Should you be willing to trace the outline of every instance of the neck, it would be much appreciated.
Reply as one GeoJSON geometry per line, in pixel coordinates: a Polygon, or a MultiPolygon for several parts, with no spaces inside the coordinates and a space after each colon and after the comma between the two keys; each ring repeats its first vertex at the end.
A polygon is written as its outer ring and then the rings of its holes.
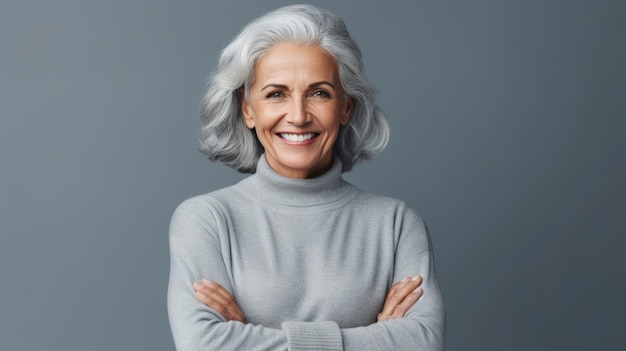
{"type": "Polygon", "coordinates": [[[343,180],[341,176],[342,168],[342,164],[338,157],[334,157],[333,162],[328,169],[317,177],[311,178],[293,178],[285,176],[274,171],[269,165],[266,160],[265,155],[262,155],[258,162],[256,174],[248,178],[244,181],[249,192],[258,200],[267,203],[298,207],[314,206],[334,202],[351,194],[355,190],[353,186],[343,180]]]}

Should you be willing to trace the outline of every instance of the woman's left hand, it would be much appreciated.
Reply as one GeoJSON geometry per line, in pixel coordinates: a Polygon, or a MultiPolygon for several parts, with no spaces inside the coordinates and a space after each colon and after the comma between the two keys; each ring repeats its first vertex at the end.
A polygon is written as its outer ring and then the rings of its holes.
{"type": "Polygon", "coordinates": [[[198,300],[219,313],[226,319],[229,321],[238,321],[245,324],[246,322],[245,316],[237,304],[234,297],[225,289],[221,285],[217,283],[203,279],[199,282],[194,282],[193,287],[195,291],[195,296],[198,300]]]}
{"type": "Polygon", "coordinates": [[[378,322],[382,322],[391,319],[396,319],[404,317],[405,314],[422,295],[423,291],[420,287],[422,280],[422,276],[415,276],[413,277],[408,277],[403,280],[392,285],[387,294],[382,311],[378,314],[377,319],[378,322]]]}

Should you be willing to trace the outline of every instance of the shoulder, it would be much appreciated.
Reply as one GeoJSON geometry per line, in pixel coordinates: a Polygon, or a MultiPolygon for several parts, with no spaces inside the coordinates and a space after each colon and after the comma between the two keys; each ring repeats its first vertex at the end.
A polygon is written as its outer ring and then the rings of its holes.
{"type": "Polygon", "coordinates": [[[409,231],[425,234],[426,230],[426,226],[422,218],[414,208],[402,200],[386,196],[383,196],[359,190],[352,202],[353,212],[358,212],[361,218],[366,218],[379,222],[383,222],[387,225],[393,227],[393,231],[398,235],[403,232],[409,231]]]}
{"type": "Polygon", "coordinates": [[[204,216],[209,212],[220,212],[227,211],[227,209],[233,201],[241,200],[245,188],[245,184],[250,181],[250,177],[247,177],[232,185],[206,193],[190,197],[181,202],[176,208],[174,212],[174,217],[179,216],[204,216]]]}
{"type": "Polygon", "coordinates": [[[360,208],[376,211],[382,214],[389,215],[393,214],[394,217],[399,219],[404,218],[421,223],[422,219],[416,210],[408,205],[405,201],[391,197],[374,194],[360,190],[359,190],[357,195],[354,199],[354,205],[360,208]]]}
{"type": "Polygon", "coordinates": [[[237,191],[234,186],[191,197],[181,202],[176,208],[173,213],[170,224],[170,233],[182,232],[180,229],[192,228],[199,228],[207,230],[214,229],[220,225],[228,214],[229,210],[229,203],[228,199],[236,196],[237,191]]]}
{"type": "Polygon", "coordinates": [[[212,192],[191,197],[181,202],[176,208],[173,216],[194,216],[203,215],[212,210],[218,209],[224,205],[223,199],[229,195],[227,194],[233,191],[229,187],[212,192]]]}

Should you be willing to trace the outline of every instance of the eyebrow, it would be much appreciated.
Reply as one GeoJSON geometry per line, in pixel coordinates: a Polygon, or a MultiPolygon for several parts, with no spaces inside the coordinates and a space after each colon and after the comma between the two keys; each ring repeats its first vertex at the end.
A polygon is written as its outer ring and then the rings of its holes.
{"type": "MultiPolygon", "coordinates": [[[[261,88],[261,92],[262,91],[268,88],[275,88],[279,89],[288,90],[288,86],[282,84],[278,84],[270,83],[261,88]]],[[[336,90],[335,86],[331,83],[327,81],[319,81],[321,82],[316,82],[309,85],[308,88],[312,88],[317,87],[323,85],[329,85],[334,90],[336,90]]]]}

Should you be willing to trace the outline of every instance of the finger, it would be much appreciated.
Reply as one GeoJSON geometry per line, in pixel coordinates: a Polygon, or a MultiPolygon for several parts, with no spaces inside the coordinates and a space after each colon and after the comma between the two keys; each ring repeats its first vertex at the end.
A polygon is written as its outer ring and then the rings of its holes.
{"type": "Polygon", "coordinates": [[[243,313],[240,309],[232,295],[220,285],[220,284],[203,279],[202,281],[193,283],[194,290],[196,291],[195,295],[198,300],[219,313],[228,320],[235,320],[245,323],[245,317],[243,313]]]}
{"type": "Polygon", "coordinates": [[[193,287],[195,291],[196,298],[202,302],[206,305],[214,309],[222,314],[226,314],[228,305],[232,305],[231,300],[228,295],[221,291],[223,289],[219,284],[206,281],[202,281],[198,282],[194,282],[193,287]]]}
{"type": "Polygon", "coordinates": [[[395,291],[398,287],[399,286],[409,281],[410,277],[407,277],[402,280],[403,281],[396,282],[396,283],[392,285],[387,294],[385,299],[384,304],[388,303],[389,298],[395,293],[395,291]]]}
{"type": "Polygon", "coordinates": [[[225,300],[234,300],[234,299],[233,295],[229,293],[226,289],[219,284],[215,282],[207,280],[208,279],[203,278],[200,283],[204,286],[213,291],[220,294],[225,300]]]}
{"type": "Polygon", "coordinates": [[[208,303],[221,305],[225,306],[228,305],[228,299],[224,297],[225,296],[216,289],[216,288],[208,286],[200,282],[195,282],[193,285],[195,292],[196,297],[200,300],[206,304],[208,303]]]}
{"type": "Polygon", "coordinates": [[[225,289],[219,284],[215,282],[209,281],[203,278],[200,282],[196,282],[193,284],[194,290],[198,291],[216,300],[221,304],[225,305],[232,305],[235,301],[234,297],[225,289]]]}
{"type": "Polygon", "coordinates": [[[390,317],[395,319],[404,317],[406,313],[415,303],[422,296],[423,292],[422,288],[417,288],[406,297],[396,308],[390,317]]]}
{"type": "Polygon", "coordinates": [[[387,292],[387,296],[385,296],[385,301],[383,305],[383,309],[378,315],[378,319],[381,320],[388,319],[391,315],[393,313],[390,307],[394,303],[389,301],[395,298],[398,298],[397,294],[398,288],[405,285],[412,277],[407,277],[402,280],[394,284],[389,288],[389,292],[387,292]]]}
{"type": "Polygon", "coordinates": [[[215,295],[207,295],[197,290],[194,295],[201,302],[207,306],[213,309],[223,316],[226,320],[234,320],[246,323],[245,322],[245,316],[236,303],[224,304],[218,299],[214,298],[215,295]]]}
{"type": "Polygon", "coordinates": [[[422,280],[421,276],[416,276],[411,278],[407,281],[399,285],[389,297],[383,307],[383,309],[380,314],[380,318],[384,319],[392,316],[397,306],[411,293],[421,284],[422,280]]]}
{"type": "Polygon", "coordinates": [[[221,303],[220,302],[219,300],[215,299],[213,295],[208,294],[208,295],[202,292],[198,291],[197,290],[194,294],[197,300],[198,300],[205,305],[213,309],[222,315],[225,316],[228,312],[225,305],[221,303]]]}
{"type": "Polygon", "coordinates": [[[220,304],[209,296],[199,291],[195,291],[194,295],[199,301],[208,306],[214,309],[216,309],[217,306],[218,308],[220,304]]]}

